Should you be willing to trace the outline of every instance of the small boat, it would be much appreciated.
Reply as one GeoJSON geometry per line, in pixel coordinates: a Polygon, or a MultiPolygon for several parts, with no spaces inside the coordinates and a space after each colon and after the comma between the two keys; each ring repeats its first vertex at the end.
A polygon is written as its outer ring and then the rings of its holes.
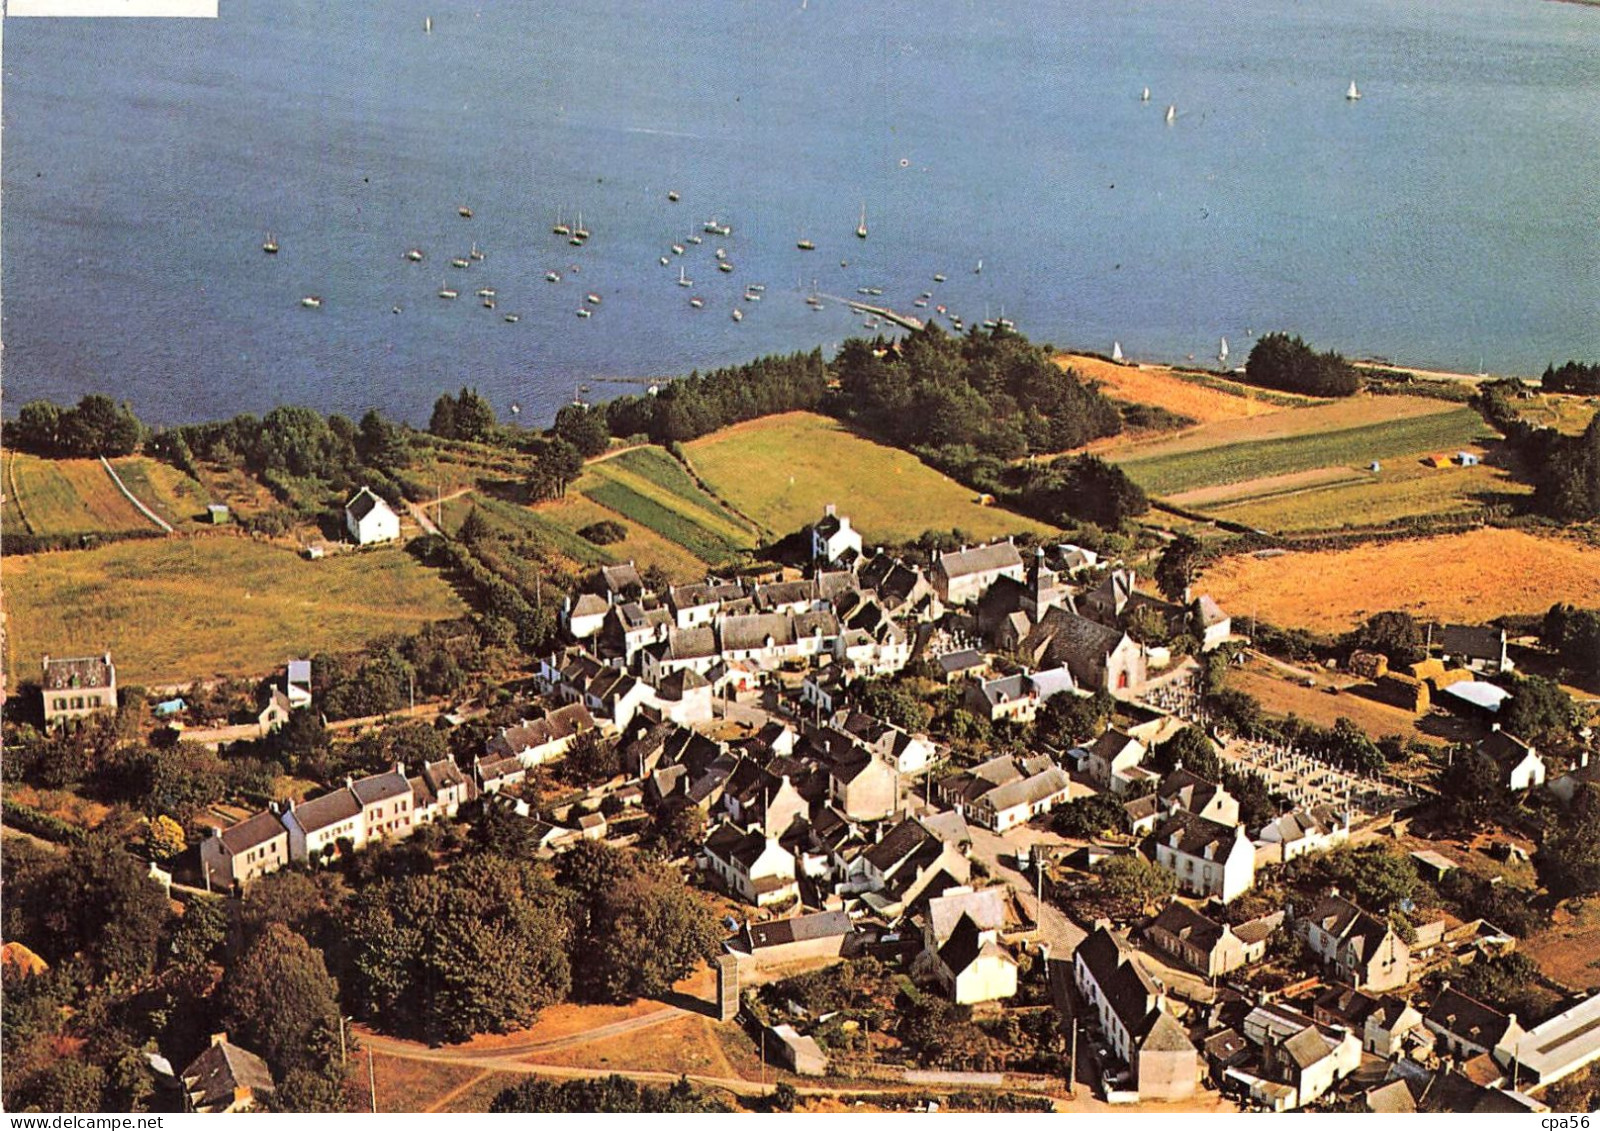
{"type": "Polygon", "coordinates": [[[715,250],[714,255],[717,260],[723,260],[727,258],[727,253],[725,249],[720,247],[715,250]]]}
{"type": "Polygon", "coordinates": [[[698,309],[702,308],[704,304],[702,299],[698,297],[694,297],[689,300],[689,304],[691,308],[698,309]]]}
{"type": "Polygon", "coordinates": [[[919,293],[918,297],[924,299],[931,299],[932,295],[932,292],[925,292],[927,291],[919,293]]]}
{"type": "Polygon", "coordinates": [[[405,257],[410,261],[415,262],[419,262],[423,260],[424,254],[419,248],[411,248],[405,253],[405,257]]]}
{"type": "Polygon", "coordinates": [[[730,261],[723,260],[718,263],[718,270],[724,273],[731,273],[734,269],[734,264],[730,261]]]}
{"type": "Polygon", "coordinates": [[[573,235],[569,237],[568,242],[571,246],[584,246],[585,240],[574,233],[573,235]]]}
{"type": "Polygon", "coordinates": [[[808,251],[815,250],[815,246],[814,242],[808,239],[800,239],[796,245],[799,250],[808,251]]]}
{"type": "Polygon", "coordinates": [[[1361,94],[1357,86],[1356,82],[1352,80],[1345,95],[1346,100],[1351,101],[1355,101],[1361,99],[1361,94]]]}
{"type": "Polygon", "coordinates": [[[441,288],[438,292],[438,296],[443,299],[454,299],[458,297],[458,292],[442,282],[441,288]]]}
{"type": "Polygon", "coordinates": [[[591,292],[585,295],[586,301],[592,305],[599,305],[602,300],[600,295],[596,293],[591,292]]]}
{"type": "Polygon", "coordinates": [[[713,217],[703,224],[702,230],[708,234],[723,235],[727,234],[723,227],[715,217],[713,217]]]}
{"type": "Polygon", "coordinates": [[[485,257],[484,253],[480,250],[474,241],[469,252],[469,259],[476,261],[482,261],[485,257]]]}
{"type": "Polygon", "coordinates": [[[514,313],[508,313],[503,316],[503,320],[507,323],[515,323],[519,321],[519,315],[514,313]]]}
{"type": "Polygon", "coordinates": [[[881,296],[884,292],[882,287],[872,287],[868,289],[868,293],[874,296],[881,296]]]}
{"type": "Polygon", "coordinates": [[[868,238],[868,229],[865,217],[865,206],[863,203],[858,225],[855,231],[857,237],[864,240],[868,238]]]}
{"type": "Polygon", "coordinates": [[[510,406],[510,410],[513,415],[519,415],[521,411],[521,407],[519,403],[514,403],[510,406]]]}
{"type": "Polygon", "coordinates": [[[928,305],[928,300],[924,298],[919,298],[913,301],[913,306],[919,308],[926,308],[928,305]]]}
{"type": "Polygon", "coordinates": [[[766,289],[764,284],[752,284],[747,287],[747,291],[758,293],[764,293],[766,289]]]}
{"type": "Polygon", "coordinates": [[[1225,337],[1221,337],[1217,357],[1218,364],[1226,364],[1229,354],[1228,345],[1225,337]]]}
{"type": "Polygon", "coordinates": [[[974,268],[974,274],[981,274],[983,263],[981,257],[977,262],[974,268]]]}
{"type": "Polygon", "coordinates": [[[577,221],[572,233],[573,237],[580,241],[586,240],[590,237],[590,232],[585,226],[582,220],[581,210],[579,211],[577,221]]]}
{"type": "Polygon", "coordinates": [[[680,273],[677,282],[680,287],[688,287],[693,285],[691,280],[686,277],[684,268],[680,265],[680,273]]]}
{"type": "Polygon", "coordinates": [[[452,259],[451,266],[459,269],[466,269],[469,265],[469,260],[465,258],[457,257],[452,259]]]}
{"type": "Polygon", "coordinates": [[[458,215],[462,218],[469,219],[473,217],[473,210],[469,207],[463,205],[458,207],[458,215]]]}
{"type": "Polygon", "coordinates": [[[731,315],[732,320],[736,322],[741,322],[744,316],[742,311],[736,307],[732,310],[731,315]]]}
{"type": "Polygon", "coordinates": [[[667,256],[661,256],[658,263],[662,266],[668,266],[670,261],[667,256]]]}
{"type": "Polygon", "coordinates": [[[591,386],[587,383],[583,383],[578,386],[578,391],[583,394],[588,394],[591,390],[591,386]]]}
{"type": "Polygon", "coordinates": [[[279,246],[273,235],[269,232],[262,246],[263,252],[267,254],[276,254],[279,250],[279,246]]]}
{"type": "Polygon", "coordinates": [[[934,283],[942,283],[946,281],[946,276],[941,273],[936,273],[933,277],[934,283]]]}
{"type": "Polygon", "coordinates": [[[947,311],[945,305],[941,304],[934,307],[937,314],[944,315],[947,311]]]}
{"type": "Polygon", "coordinates": [[[693,234],[692,234],[686,238],[686,242],[695,245],[699,245],[703,243],[703,237],[693,234]]]}
{"type": "Polygon", "coordinates": [[[1163,120],[1168,124],[1173,124],[1177,115],[1175,104],[1169,104],[1163,120]]]}
{"type": "Polygon", "coordinates": [[[672,254],[682,256],[686,249],[680,244],[673,244],[671,247],[672,254]]]}
{"type": "Polygon", "coordinates": [[[322,300],[319,296],[311,295],[301,298],[301,306],[308,308],[320,308],[322,304],[322,300]]]}
{"type": "Polygon", "coordinates": [[[857,293],[863,295],[869,295],[872,293],[871,288],[863,286],[857,288],[857,293]]]}
{"type": "Polygon", "coordinates": [[[551,228],[552,233],[561,236],[567,236],[571,234],[571,229],[564,221],[559,210],[556,223],[551,228]]]}
{"type": "Polygon", "coordinates": [[[392,307],[392,313],[397,315],[401,313],[402,309],[398,304],[392,307]]]}
{"type": "Polygon", "coordinates": [[[478,289],[475,293],[477,297],[484,298],[492,298],[496,296],[496,290],[491,287],[484,287],[478,289]]]}
{"type": "Polygon", "coordinates": [[[1150,101],[1151,93],[1149,87],[1144,87],[1141,94],[1141,102],[1146,102],[1150,101]]]}
{"type": "Polygon", "coordinates": [[[669,190],[667,194],[667,199],[671,202],[676,202],[680,200],[680,196],[678,192],[674,190],[669,190]]]}
{"type": "Polygon", "coordinates": [[[549,282],[554,283],[558,283],[561,281],[561,277],[560,273],[554,270],[546,271],[545,279],[549,282]]]}
{"type": "Polygon", "coordinates": [[[432,21],[431,16],[425,16],[424,25],[425,34],[431,34],[432,30],[432,21]]]}
{"type": "Polygon", "coordinates": [[[482,300],[482,306],[487,309],[495,309],[496,303],[492,297],[487,297],[482,300]]]}
{"type": "Polygon", "coordinates": [[[586,308],[580,307],[576,312],[577,317],[586,319],[591,317],[591,311],[586,308]]]}
{"type": "Polygon", "coordinates": [[[1111,356],[1112,361],[1118,363],[1124,362],[1125,358],[1119,341],[1114,341],[1111,356]]]}

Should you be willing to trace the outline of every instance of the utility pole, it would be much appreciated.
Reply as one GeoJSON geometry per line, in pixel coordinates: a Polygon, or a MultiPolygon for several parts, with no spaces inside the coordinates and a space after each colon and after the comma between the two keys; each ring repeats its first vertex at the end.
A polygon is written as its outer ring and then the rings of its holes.
{"type": "Polygon", "coordinates": [[[1075,1013],[1072,1020],[1069,1062],[1069,1083],[1068,1090],[1070,1095],[1075,1097],[1076,1091],[1076,1073],[1077,1045],[1079,1022],[1075,1013]]]}
{"type": "Polygon", "coordinates": [[[375,1072],[373,1064],[373,1052],[369,1046],[368,1051],[369,1085],[371,1113],[376,1114],[378,1110],[377,1106],[375,1084],[375,1072]]]}
{"type": "Polygon", "coordinates": [[[341,1053],[341,1066],[347,1065],[347,1055],[346,1034],[345,1027],[346,1017],[341,1013],[339,1017],[339,1030],[341,1053]]]}

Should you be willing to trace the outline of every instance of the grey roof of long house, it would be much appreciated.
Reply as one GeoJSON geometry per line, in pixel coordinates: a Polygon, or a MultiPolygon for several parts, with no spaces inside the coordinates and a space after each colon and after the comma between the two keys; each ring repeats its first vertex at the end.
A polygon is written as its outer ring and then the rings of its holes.
{"type": "Polygon", "coordinates": [[[774,646],[794,644],[795,638],[794,618],[786,614],[759,614],[727,617],[722,621],[721,636],[723,650],[756,650],[766,647],[769,637],[774,646]]]}
{"type": "Polygon", "coordinates": [[[350,788],[363,806],[369,805],[401,796],[410,792],[409,782],[401,772],[391,770],[383,773],[358,779],[351,783],[350,788]]]}
{"type": "Polygon", "coordinates": [[[329,793],[295,806],[292,811],[294,818],[305,832],[313,832],[358,816],[362,806],[350,788],[340,788],[329,793]]]}
{"type": "Polygon", "coordinates": [[[1013,808],[1019,805],[1031,805],[1068,790],[1072,781],[1064,771],[1054,766],[1021,780],[1010,782],[995,788],[980,799],[983,804],[998,812],[1013,808]]]}
{"type": "Polygon", "coordinates": [[[936,657],[935,662],[946,675],[951,675],[981,667],[986,663],[983,654],[972,648],[936,657]]]}
{"type": "Polygon", "coordinates": [[[224,845],[231,854],[237,854],[267,843],[279,836],[287,836],[287,831],[278,815],[270,810],[263,810],[223,831],[221,838],[224,845]]]}
{"type": "Polygon", "coordinates": [[[1145,927],[1146,931],[1160,929],[1195,946],[1203,953],[1209,954],[1223,937],[1227,929],[1225,925],[1214,921],[1178,900],[1173,898],[1145,927]]]}
{"type": "Polygon", "coordinates": [[[967,918],[981,929],[1000,931],[1006,924],[1006,888],[998,886],[974,891],[947,894],[929,900],[927,915],[935,941],[949,939],[962,918],[967,918]]]}
{"type": "Polygon", "coordinates": [[[1444,990],[1425,1014],[1425,1021],[1473,1043],[1492,1049],[1505,1034],[1510,1024],[1509,1016],[1461,992],[1452,986],[1444,990]]]}
{"type": "Polygon", "coordinates": [[[716,631],[710,624],[683,629],[675,629],[668,632],[663,658],[671,660],[682,660],[712,657],[718,654],[716,631]]]}
{"type": "Polygon", "coordinates": [[[254,1053],[224,1040],[206,1048],[180,1074],[186,1091],[197,1109],[228,1105],[235,1101],[236,1088],[249,1088],[253,1096],[264,1096],[275,1091],[274,1081],[264,1060],[254,1053]]]}
{"type": "Polygon", "coordinates": [[[941,554],[937,560],[938,566],[947,578],[953,579],[996,570],[1022,566],[1022,559],[1014,544],[1008,540],[941,554]]]}
{"type": "Polygon", "coordinates": [[[1158,826],[1154,836],[1160,844],[1175,848],[1178,852],[1195,857],[1204,857],[1207,846],[1213,846],[1216,850],[1210,859],[1221,861],[1227,858],[1238,838],[1239,829],[1181,811],[1174,814],[1158,826]],[[1172,844],[1172,838],[1177,834],[1177,844],[1172,844]]]}
{"type": "Polygon", "coordinates": [[[822,938],[849,935],[853,929],[849,915],[841,909],[802,915],[759,924],[748,924],[747,931],[750,946],[756,950],[822,938]]]}
{"type": "Polygon", "coordinates": [[[1452,625],[1440,625],[1433,634],[1433,643],[1447,655],[1469,657],[1467,658],[1500,660],[1505,646],[1506,634],[1504,630],[1480,626],[1452,625]]]}
{"type": "Polygon", "coordinates": [[[1158,989],[1121,940],[1102,927],[1090,933],[1074,952],[1075,958],[1081,958],[1112,1009],[1129,1033],[1136,1038],[1141,1035],[1150,1017],[1152,1001],[1158,996],[1158,989]]]}

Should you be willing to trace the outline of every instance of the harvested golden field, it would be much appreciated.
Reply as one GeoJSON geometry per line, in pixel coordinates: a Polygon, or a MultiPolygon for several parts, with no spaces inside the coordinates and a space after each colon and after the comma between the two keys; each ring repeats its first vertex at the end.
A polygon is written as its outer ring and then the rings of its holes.
{"type": "Polygon", "coordinates": [[[1419,729],[1419,717],[1403,709],[1379,702],[1355,691],[1345,690],[1333,695],[1323,686],[1308,688],[1283,673],[1274,671],[1258,661],[1243,669],[1229,670],[1228,687],[1244,691],[1257,698],[1266,712],[1281,718],[1292,714],[1323,726],[1331,726],[1341,717],[1349,719],[1371,736],[1397,734],[1438,745],[1479,736],[1457,719],[1427,718],[1428,730],[1419,729]],[[1433,731],[1446,731],[1449,737],[1439,734],[1433,731]]]}
{"type": "Polygon", "coordinates": [[[718,1076],[736,1076],[713,1033],[715,1023],[701,1015],[686,1015],[676,1020],[653,1026],[610,1035],[594,1041],[553,1051],[534,1053],[524,1059],[531,1064],[637,1071],[653,1071],[718,1076]]]}
{"type": "Polygon", "coordinates": [[[8,507],[34,534],[48,535],[134,531],[154,531],[158,528],[137,510],[116,487],[99,461],[90,459],[51,460],[20,453],[7,454],[8,483],[6,491],[8,507]]]}
{"type": "Polygon", "coordinates": [[[1117,364],[1085,355],[1065,354],[1055,358],[1058,365],[1073,370],[1086,379],[1100,383],[1107,395],[1119,400],[1157,406],[1202,423],[1256,416],[1285,411],[1282,405],[1209,387],[1179,374],[1166,366],[1117,364]]]}
{"type": "Polygon", "coordinates": [[[1502,614],[1544,613],[1557,600],[1589,607],[1600,603],[1600,550],[1561,538],[1542,538],[1517,530],[1485,528],[1460,534],[1319,552],[1290,552],[1266,558],[1244,555],[1226,559],[1207,571],[1199,585],[1239,618],[1254,614],[1279,626],[1341,632],[1382,610],[1405,610],[1415,616],[1478,623],[1502,614]]]}

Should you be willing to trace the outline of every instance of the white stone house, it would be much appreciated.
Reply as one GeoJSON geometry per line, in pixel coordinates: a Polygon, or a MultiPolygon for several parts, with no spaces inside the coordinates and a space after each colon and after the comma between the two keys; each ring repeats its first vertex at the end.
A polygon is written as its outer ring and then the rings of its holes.
{"type": "Polygon", "coordinates": [[[1020,581],[1024,578],[1025,566],[1014,544],[1006,541],[962,549],[939,555],[932,571],[932,580],[936,593],[945,604],[961,604],[975,601],[998,578],[1004,576],[1020,581]]]}
{"type": "Polygon", "coordinates": [[[835,506],[830,504],[825,507],[824,517],[811,527],[811,548],[813,560],[831,563],[838,561],[845,553],[853,551],[858,556],[862,553],[863,543],[859,532],[853,529],[848,517],[837,514],[835,506]]]}
{"type": "Polygon", "coordinates": [[[1158,825],[1155,833],[1156,863],[1174,876],[1180,890],[1190,895],[1215,897],[1224,903],[1230,902],[1253,886],[1255,867],[1255,849],[1241,825],[1232,827],[1179,811],[1158,825]]]}
{"type": "Polygon", "coordinates": [[[798,895],[795,857],[773,837],[757,832],[745,832],[730,824],[724,824],[706,837],[699,859],[701,868],[716,879],[725,891],[759,907],[781,902],[798,895]]]}
{"type": "Polygon", "coordinates": [[[358,546],[398,540],[400,536],[400,525],[399,518],[386,502],[364,485],[347,503],[344,509],[346,529],[358,546]]]}

